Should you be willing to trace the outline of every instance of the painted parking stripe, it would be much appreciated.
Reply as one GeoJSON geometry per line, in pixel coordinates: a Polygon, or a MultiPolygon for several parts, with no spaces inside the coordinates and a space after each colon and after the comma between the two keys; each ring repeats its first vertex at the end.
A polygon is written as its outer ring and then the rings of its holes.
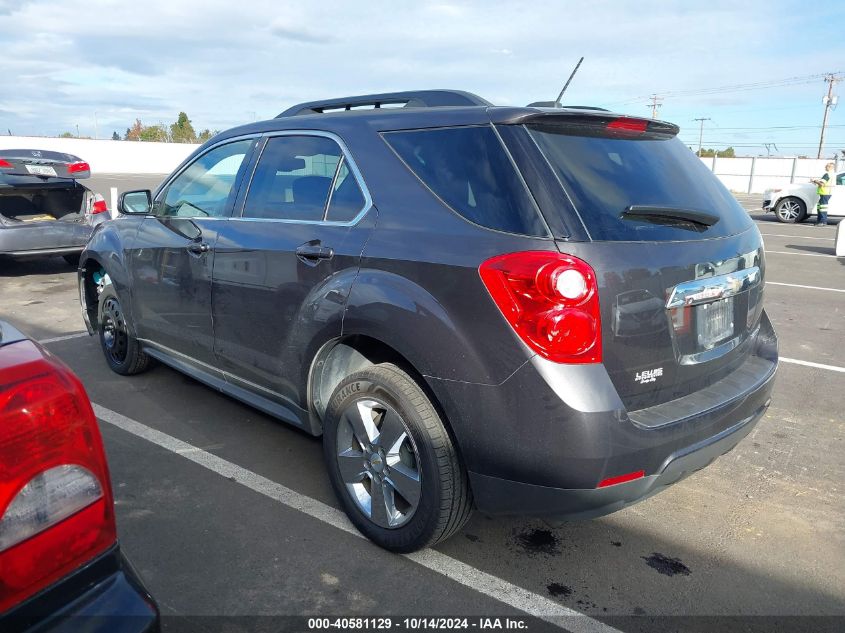
{"type": "MultiPolygon", "coordinates": [[[[342,511],[302,494],[226,460],[97,404],[92,404],[96,415],[101,420],[167,450],[280,503],[354,536],[364,538],[354,527],[342,511]]],[[[480,570],[433,549],[429,549],[404,555],[407,559],[476,591],[514,608],[576,633],[621,633],[615,629],[582,613],[563,606],[547,598],[480,570]]]]}
{"type": "Polygon", "coordinates": [[[835,255],[822,254],[800,253],[780,251],[774,251],[766,250],[765,253],[778,254],[801,256],[821,257],[830,258],[836,258],[835,255]]]}
{"type": "Polygon", "coordinates": [[[767,279],[766,286],[771,285],[800,288],[832,292],[845,293],[845,289],[839,289],[796,284],[768,281],[767,279]]]}
{"type": "Polygon", "coordinates": [[[36,341],[40,344],[47,344],[78,338],[89,336],[88,332],[80,332],[78,333],[70,334],[51,338],[43,339],[36,341]]]}
{"type": "Polygon", "coordinates": [[[795,359],[780,357],[780,362],[805,366],[821,369],[837,372],[845,373],[845,367],[834,366],[795,359]]]}
{"type": "Polygon", "coordinates": [[[761,235],[765,237],[780,237],[800,239],[805,239],[827,241],[835,241],[835,238],[826,238],[814,236],[801,235],[779,234],[761,233],[761,235]]]}

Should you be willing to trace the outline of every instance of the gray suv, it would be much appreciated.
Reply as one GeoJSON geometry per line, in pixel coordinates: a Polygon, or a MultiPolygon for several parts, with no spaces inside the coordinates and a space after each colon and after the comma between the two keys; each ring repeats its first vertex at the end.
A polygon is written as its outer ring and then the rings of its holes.
{"type": "Polygon", "coordinates": [[[363,96],[300,104],[271,119],[226,131],[200,147],[156,190],[123,193],[120,218],[97,228],[82,256],[79,278],[83,315],[91,333],[98,333],[107,363],[117,374],[139,374],[155,359],[307,432],[322,437],[328,474],[341,504],[359,530],[384,548],[403,553],[431,545],[459,531],[474,507],[487,514],[527,514],[558,520],[601,516],[641,500],[710,463],[746,436],[768,407],[778,358],[776,336],[762,306],[765,264],[761,234],[732,196],[681,142],[675,125],[587,108],[496,107],[466,92],[438,90],[363,96]]]}

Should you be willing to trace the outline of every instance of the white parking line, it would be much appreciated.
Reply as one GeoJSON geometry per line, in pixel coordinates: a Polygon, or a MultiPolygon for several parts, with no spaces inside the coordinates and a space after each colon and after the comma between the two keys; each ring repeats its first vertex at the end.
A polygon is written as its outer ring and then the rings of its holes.
{"type": "Polygon", "coordinates": [[[835,238],[826,238],[814,236],[799,235],[779,234],[761,233],[762,236],[771,237],[780,237],[801,239],[805,239],[827,241],[835,241],[835,238]]]}
{"type": "Polygon", "coordinates": [[[794,364],[843,373],[845,373],[845,367],[829,365],[794,359],[788,358],[780,357],[780,362],[794,364]]]}
{"type": "Polygon", "coordinates": [[[838,289],[805,285],[776,282],[766,280],[766,285],[773,285],[780,286],[793,287],[807,289],[819,290],[823,291],[845,293],[845,289],[838,289]]]}
{"type": "Polygon", "coordinates": [[[46,344],[58,342],[82,337],[89,336],[88,332],[80,332],[77,333],[44,339],[37,341],[40,344],[46,344]]]}
{"type": "Polygon", "coordinates": [[[799,256],[823,257],[828,258],[836,258],[836,255],[821,254],[801,253],[778,251],[774,251],[766,250],[765,253],[779,254],[799,256]]]}
{"type": "MultiPolygon", "coordinates": [[[[363,538],[341,511],[295,491],[226,460],[97,404],[93,405],[96,416],[103,421],[150,442],[278,502],[349,534],[363,538]]],[[[403,556],[411,561],[476,591],[526,613],[576,633],[621,633],[615,629],[582,613],[563,606],[547,598],[480,570],[433,549],[428,549],[403,556]]]]}

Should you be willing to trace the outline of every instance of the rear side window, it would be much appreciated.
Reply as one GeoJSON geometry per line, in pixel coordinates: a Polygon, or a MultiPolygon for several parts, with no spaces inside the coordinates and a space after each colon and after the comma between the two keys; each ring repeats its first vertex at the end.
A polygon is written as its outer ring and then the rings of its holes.
{"type": "Polygon", "coordinates": [[[384,134],[386,141],[418,178],[437,196],[454,211],[473,223],[496,230],[532,236],[546,236],[548,233],[530,196],[496,135],[491,127],[461,127],[426,130],[393,132],[384,134]]]}
{"type": "Polygon", "coordinates": [[[358,184],[348,167],[344,158],[340,163],[332,190],[327,215],[327,221],[348,222],[354,219],[362,209],[365,203],[364,197],[358,184]]]}
{"type": "Polygon", "coordinates": [[[268,139],[255,171],[241,217],[309,221],[320,221],[326,219],[327,206],[332,199],[328,220],[343,221],[354,218],[363,208],[363,197],[357,182],[348,169],[344,170],[342,150],[333,139],[317,136],[291,136],[273,137],[268,139]]]}
{"type": "Polygon", "coordinates": [[[727,236],[747,229],[752,223],[747,214],[724,186],[678,138],[609,138],[596,135],[576,135],[562,132],[553,126],[529,126],[529,131],[566,189],[593,240],[606,241],[673,241],[727,236]],[[625,212],[632,207],[662,208],[670,216],[673,210],[698,212],[717,217],[717,222],[709,226],[676,218],[656,217],[646,218],[625,212]]]}

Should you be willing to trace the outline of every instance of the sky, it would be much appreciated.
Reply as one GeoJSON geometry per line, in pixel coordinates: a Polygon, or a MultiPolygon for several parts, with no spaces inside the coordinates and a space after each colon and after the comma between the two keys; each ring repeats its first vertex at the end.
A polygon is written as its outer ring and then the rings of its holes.
{"type": "MultiPolygon", "coordinates": [[[[697,150],[700,128],[696,118],[704,118],[703,147],[735,147],[738,155],[816,155],[823,114],[824,74],[837,72],[845,79],[845,1],[816,4],[770,0],[651,1],[467,2],[414,1],[321,2],[181,0],[148,0],[138,3],[104,0],[0,0],[0,134],[57,135],[66,132],[107,139],[115,131],[122,135],[137,117],[145,124],[172,123],[180,111],[187,112],[196,129],[221,130],[250,121],[271,118],[294,103],[330,97],[425,88],[456,88],[476,93],[498,105],[524,105],[533,101],[554,99],[580,56],[586,57],[563,100],[565,104],[602,106],[631,115],[651,116],[650,95],[663,97],[658,116],[681,126],[680,138],[697,150]]],[[[845,150],[845,103],[830,113],[824,154],[845,150]]],[[[845,97],[845,80],[833,89],[845,97]]]]}

